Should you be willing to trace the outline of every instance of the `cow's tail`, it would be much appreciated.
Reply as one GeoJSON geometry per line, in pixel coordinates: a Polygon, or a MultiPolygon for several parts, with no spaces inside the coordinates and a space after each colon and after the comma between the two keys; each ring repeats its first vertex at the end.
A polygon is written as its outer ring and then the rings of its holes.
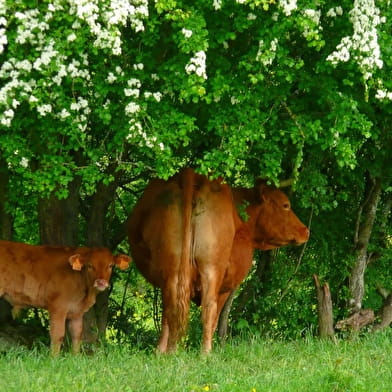
{"type": "Polygon", "coordinates": [[[191,260],[192,238],[192,214],[194,189],[195,175],[192,169],[188,168],[183,171],[180,179],[181,183],[183,199],[182,218],[183,216],[183,231],[181,255],[180,263],[178,273],[178,286],[177,295],[179,336],[183,336],[185,333],[187,328],[190,305],[191,289],[191,260]]]}

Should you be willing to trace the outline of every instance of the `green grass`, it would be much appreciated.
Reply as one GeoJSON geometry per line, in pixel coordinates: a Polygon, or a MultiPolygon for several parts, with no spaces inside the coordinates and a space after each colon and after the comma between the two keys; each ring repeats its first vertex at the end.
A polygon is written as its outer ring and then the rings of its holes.
{"type": "Polygon", "coordinates": [[[257,338],[230,342],[224,348],[216,347],[213,353],[208,356],[202,356],[197,351],[181,352],[175,355],[157,356],[152,353],[136,352],[129,347],[109,346],[96,352],[92,356],[63,354],[58,358],[51,358],[45,350],[13,350],[0,356],[0,392],[60,392],[65,391],[90,392],[128,392],[132,391],[149,392],[180,392],[225,391],[244,392],[329,391],[333,392],[346,391],[361,392],[392,391],[392,333],[383,333],[350,340],[341,340],[336,343],[309,339],[300,340],[292,342],[268,341],[257,338]]]}

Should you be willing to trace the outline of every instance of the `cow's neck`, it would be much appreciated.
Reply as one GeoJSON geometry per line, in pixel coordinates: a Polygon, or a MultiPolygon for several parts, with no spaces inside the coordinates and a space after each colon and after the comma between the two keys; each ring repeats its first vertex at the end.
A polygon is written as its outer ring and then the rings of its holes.
{"type": "Polygon", "coordinates": [[[235,205],[240,216],[245,222],[248,219],[244,219],[244,215],[249,208],[249,206],[256,203],[255,192],[253,188],[252,189],[242,188],[233,188],[233,197],[235,205]]]}
{"type": "Polygon", "coordinates": [[[254,232],[256,223],[257,215],[254,209],[258,202],[254,188],[249,189],[245,188],[233,188],[233,196],[237,211],[241,219],[243,226],[245,226],[252,237],[254,232]]]}

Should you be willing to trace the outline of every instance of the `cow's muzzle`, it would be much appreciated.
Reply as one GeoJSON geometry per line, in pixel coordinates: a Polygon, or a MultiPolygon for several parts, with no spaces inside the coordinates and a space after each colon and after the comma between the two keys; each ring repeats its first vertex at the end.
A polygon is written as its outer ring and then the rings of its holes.
{"type": "Polygon", "coordinates": [[[96,279],[94,283],[94,287],[98,290],[100,291],[104,291],[105,289],[109,287],[109,284],[107,280],[103,279],[96,279]]]}

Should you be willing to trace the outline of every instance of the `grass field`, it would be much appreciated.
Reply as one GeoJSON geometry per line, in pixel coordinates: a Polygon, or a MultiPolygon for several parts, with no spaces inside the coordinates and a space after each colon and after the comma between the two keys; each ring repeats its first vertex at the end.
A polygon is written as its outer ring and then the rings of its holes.
{"type": "Polygon", "coordinates": [[[216,347],[210,356],[202,356],[196,351],[180,351],[177,355],[159,356],[152,353],[136,352],[129,347],[109,346],[99,349],[92,355],[79,355],[63,354],[58,358],[51,358],[46,350],[31,350],[19,349],[3,353],[0,358],[0,392],[7,392],[91,392],[162,392],[172,392],[233,391],[237,392],[288,391],[333,391],[374,392],[379,391],[392,392],[392,334],[388,332],[332,343],[311,338],[292,342],[268,341],[257,338],[229,342],[223,347],[216,347]]]}

